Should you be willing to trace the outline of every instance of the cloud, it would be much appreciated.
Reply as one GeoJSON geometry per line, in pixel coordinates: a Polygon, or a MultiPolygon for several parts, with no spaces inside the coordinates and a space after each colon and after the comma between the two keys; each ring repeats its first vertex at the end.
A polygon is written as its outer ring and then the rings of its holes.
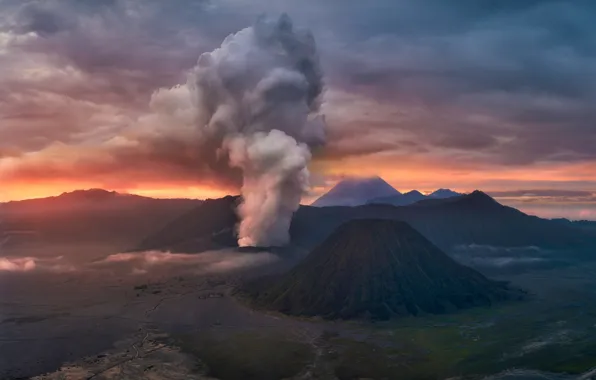
{"type": "Polygon", "coordinates": [[[536,270],[547,269],[567,264],[552,255],[552,252],[540,249],[532,246],[524,247],[501,247],[471,244],[455,247],[451,253],[455,259],[465,264],[488,273],[518,273],[536,270]]]}
{"type": "Polygon", "coordinates": [[[164,103],[163,99],[169,95],[172,103],[179,94],[173,85],[184,82],[187,70],[194,66],[200,53],[211,45],[210,38],[218,39],[225,35],[206,14],[207,1],[186,1],[175,6],[156,1],[146,2],[142,5],[129,1],[92,2],[88,1],[56,1],[51,0],[0,4],[13,17],[0,21],[0,31],[7,54],[0,55],[0,132],[4,137],[0,143],[0,177],[9,182],[68,181],[82,177],[102,179],[106,185],[130,182],[191,182],[236,189],[240,182],[235,170],[227,169],[213,154],[197,147],[196,136],[184,116],[174,115],[182,105],[164,103]],[[171,88],[166,95],[160,88],[171,88]]]}
{"type": "Polygon", "coordinates": [[[167,252],[151,251],[128,253],[120,253],[111,255],[92,264],[94,268],[114,268],[118,269],[129,268],[132,274],[142,274],[151,273],[159,270],[172,269],[184,270],[199,274],[215,274],[253,268],[272,264],[278,261],[278,257],[268,252],[248,253],[241,253],[232,251],[223,250],[219,251],[213,251],[196,254],[171,253],[167,252]]]}
{"type": "Polygon", "coordinates": [[[43,54],[57,64],[70,65],[87,74],[104,79],[113,86],[110,90],[115,95],[119,94],[128,102],[132,94],[145,99],[150,95],[153,89],[177,83],[185,69],[190,68],[197,60],[197,50],[210,43],[190,23],[189,15],[196,17],[195,22],[206,21],[205,1],[185,1],[176,5],[154,1],[147,1],[142,4],[131,1],[103,1],[50,0],[46,1],[27,1],[22,3],[9,26],[12,32],[21,35],[32,34],[36,36],[13,46],[16,51],[43,54]]]}
{"type": "Polygon", "coordinates": [[[20,272],[24,272],[34,270],[36,267],[36,261],[32,258],[22,258],[12,259],[2,257],[4,258],[0,258],[0,271],[20,272]]]}
{"type": "Polygon", "coordinates": [[[519,209],[527,213],[548,218],[552,218],[565,217],[571,219],[594,219],[595,215],[594,210],[596,207],[596,193],[589,191],[557,189],[537,189],[533,190],[491,191],[488,193],[500,202],[519,209]]]}
{"type": "Polygon", "coordinates": [[[593,5],[583,2],[572,3],[555,1],[525,2],[522,7],[500,2],[498,6],[480,10],[478,6],[457,4],[441,5],[432,1],[423,1],[412,5],[396,2],[392,13],[361,9],[359,20],[364,27],[353,30],[353,42],[340,51],[341,69],[335,71],[336,83],[354,91],[365,92],[382,102],[391,102],[398,106],[423,104],[428,110],[426,127],[394,125],[395,130],[406,128],[417,133],[420,140],[429,141],[434,149],[443,148],[443,138],[433,139],[438,134],[459,138],[461,124],[475,135],[475,139],[466,138],[451,147],[468,150],[494,145],[482,158],[486,161],[509,165],[529,164],[541,161],[579,161],[594,158],[593,146],[596,136],[590,120],[594,119],[593,103],[594,99],[594,40],[593,25],[585,15],[593,11],[593,5]],[[389,23],[384,14],[396,17],[389,23]]]}
{"type": "Polygon", "coordinates": [[[0,257],[0,272],[45,272],[62,273],[76,271],[75,267],[66,260],[62,255],[58,257],[49,258],[31,257],[0,257]]]}
{"type": "Polygon", "coordinates": [[[0,272],[29,273],[69,273],[73,272],[84,273],[115,274],[126,275],[130,274],[134,275],[155,274],[168,272],[173,273],[185,272],[197,274],[220,274],[266,266],[278,262],[281,258],[269,252],[243,253],[227,250],[211,251],[197,254],[171,253],[167,252],[151,251],[113,254],[93,262],[73,262],[68,258],[63,256],[53,257],[0,257],[0,272]]]}
{"type": "MultiPolygon", "coordinates": [[[[199,54],[217,47],[228,34],[251,24],[260,13],[288,12],[297,23],[311,29],[316,37],[329,88],[323,106],[329,124],[330,149],[314,155],[315,163],[328,162],[338,167],[351,158],[405,155],[419,161],[450,161],[482,176],[496,167],[512,168],[596,162],[596,136],[594,103],[596,99],[596,30],[591,16],[596,6],[589,1],[502,1],[491,3],[463,0],[453,3],[436,0],[380,0],[370,7],[357,0],[301,1],[254,0],[248,3],[237,0],[205,1],[64,0],[26,1],[4,0],[0,6],[0,176],[8,182],[71,179],[90,176],[109,183],[160,181],[183,182],[204,181],[218,186],[237,187],[240,177],[212,163],[204,151],[191,149],[193,134],[168,118],[148,122],[154,91],[184,82],[187,70],[195,65],[199,54]],[[56,156],[66,152],[66,160],[56,156]]],[[[360,161],[361,170],[375,171],[374,162],[360,161]]]]}
{"type": "Polygon", "coordinates": [[[594,193],[589,191],[571,190],[545,189],[536,189],[534,190],[521,190],[499,191],[493,191],[489,194],[494,197],[552,197],[575,198],[594,198],[594,193]]]}
{"type": "MultiPolygon", "coordinates": [[[[28,182],[58,179],[75,179],[83,175],[86,180],[103,181],[107,186],[132,181],[168,181],[209,185],[215,185],[226,188],[237,188],[241,182],[239,170],[229,168],[225,159],[218,157],[215,151],[203,137],[195,126],[193,107],[189,102],[189,94],[183,94],[186,88],[180,87],[156,91],[151,98],[149,111],[144,115],[136,118],[125,118],[124,125],[115,132],[112,128],[96,128],[70,135],[71,139],[79,137],[77,142],[54,141],[39,151],[19,151],[15,149],[10,156],[0,161],[0,172],[4,180],[28,182]]],[[[111,121],[116,123],[120,120],[115,116],[111,121]]],[[[95,119],[100,123],[106,119],[95,119]]],[[[83,123],[90,121],[78,119],[83,123]]]]}

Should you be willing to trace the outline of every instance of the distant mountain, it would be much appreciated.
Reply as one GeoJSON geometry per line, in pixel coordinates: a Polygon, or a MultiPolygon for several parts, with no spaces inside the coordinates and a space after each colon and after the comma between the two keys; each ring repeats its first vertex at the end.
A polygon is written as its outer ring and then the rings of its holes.
{"type": "Polygon", "coordinates": [[[522,297],[522,292],[509,289],[503,284],[489,280],[481,274],[470,268],[458,264],[405,222],[373,219],[361,219],[345,223],[334,232],[304,260],[287,274],[278,279],[266,279],[247,284],[243,290],[253,301],[255,305],[292,315],[305,316],[322,316],[326,318],[362,318],[385,319],[425,313],[442,313],[477,306],[487,306],[502,300],[522,297]]]}
{"type": "Polygon", "coordinates": [[[366,204],[388,204],[396,206],[404,206],[412,204],[427,198],[425,195],[416,190],[412,190],[412,191],[402,194],[395,195],[386,197],[380,197],[369,200],[366,204]]]}
{"type": "Polygon", "coordinates": [[[463,195],[448,189],[440,189],[428,195],[425,195],[420,192],[416,190],[411,191],[403,194],[394,195],[385,197],[380,197],[374,198],[368,201],[367,204],[389,204],[395,206],[405,206],[421,201],[428,199],[445,199],[459,196],[463,195]]]}
{"type": "Polygon", "coordinates": [[[395,195],[400,195],[402,194],[378,176],[370,178],[360,178],[346,179],[341,181],[325,194],[313,202],[312,206],[317,207],[340,206],[356,206],[365,204],[369,200],[380,197],[385,197],[395,195]]]}
{"type": "Polygon", "coordinates": [[[442,199],[460,196],[464,194],[458,193],[449,189],[439,189],[428,195],[428,197],[438,199],[442,199]]]}
{"type": "Polygon", "coordinates": [[[99,189],[95,189],[81,190],[77,190],[70,192],[65,192],[60,195],[56,197],[50,197],[49,199],[69,201],[102,201],[106,200],[120,197],[137,198],[146,198],[136,195],[119,193],[115,191],[108,191],[103,189],[99,189]]]}
{"type": "Polygon", "coordinates": [[[576,227],[594,235],[596,238],[596,221],[580,220],[571,220],[564,218],[556,218],[551,221],[559,223],[563,225],[576,227]]]}
{"type": "Polygon", "coordinates": [[[238,219],[236,212],[239,197],[227,196],[220,199],[209,199],[193,209],[188,211],[156,233],[145,238],[134,250],[140,250],[163,249],[178,252],[197,252],[226,247],[237,247],[237,240],[235,230],[238,219]]]}
{"type": "Polygon", "coordinates": [[[385,205],[371,205],[355,208],[330,208],[319,210],[304,207],[299,210],[294,218],[291,231],[296,242],[305,246],[311,246],[321,241],[342,223],[348,220],[360,218],[381,218],[403,220],[410,224],[442,249],[449,250],[458,245],[474,244],[504,247],[518,247],[535,246],[543,248],[572,250],[579,247],[594,246],[596,242],[593,236],[574,226],[565,226],[560,223],[527,215],[516,209],[502,205],[481,191],[476,191],[470,194],[446,199],[427,199],[405,207],[392,207],[385,205]],[[313,224],[312,220],[318,221],[313,224]]]}
{"type": "Polygon", "coordinates": [[[9,202],[0,204],[3,223],[0,227],[3,231],[13,237],[12,242],[34,241],[45,244],[52,243],[66,244],[75,243],[87,243],[112,244],[120,249],[125,249],[137,244],[141,239],[160,230],[185,212],[199,205],[203,201],[186,199],[157,199],[97,189],[79,190],[53,197],[9,202]]]}
{"type": "MultiPolygon", "coordinates": [[[[302,206],[294,215],[290,230],[292,245],[310,249],[323,241],[340,225],[353,219],[374,218],[401,220],[407,222],[441,249],[448,251],[457,246],[473,244],[503,247],[522,247],[533,246],[550,249],[576,250],[596,246],[596,239],[593,233],[572,223],[568,225],[558,222],[527,215],[513,208],[502,205],[480,190],[463,196],[441,199],[429,198],[408,206],[398,207],[383,204],[354,207],[318,207],[302,206]]],[[[188,252],[200,252],[205,250],[205,246],[221,246],[223,242],[230,241],[229,247],[236,245],[233,236],[235,226],[238,222],[233,203],[237,199],[229,197],[224,203],[216,200],[206,202],[190,211],[184,216],[144,240],[140,248],[164,250],[183,247],[188,252]],[[209,222],[215,215],[222,220],[215,224],[209,222]]]]}

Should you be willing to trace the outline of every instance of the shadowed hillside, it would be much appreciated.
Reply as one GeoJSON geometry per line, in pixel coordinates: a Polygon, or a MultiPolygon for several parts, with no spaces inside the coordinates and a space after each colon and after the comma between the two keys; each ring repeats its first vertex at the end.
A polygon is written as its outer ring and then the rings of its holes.
{"type": "Polygon", "coordinates": [[[386,220],[363,219],[349,222],[341,226],[292,271],[278,280],[265,279],[245,286],[245,292],[254,301],[255,305],[293,315],[320,316],[327,318],[349,318],[366,317],[381,319],[425,313],[442,313],[475,306],[488,306],[498,301],[522,297],[522,292],[510,290],[503,284],[489,280],[479,273],[454,261],[405,222],[386,220]]]}
{"type": "Polygon", "coordinates": [[[136,248],[136,250],[165,249],[177,252],[197,252],[225,247],[237,246],[237,241],[235,230],[238,219],[235,209],[238,202],[238,197],[228,196],[220,199],[212,199],[206,200],[200,205],[184,214],[156,233],[143,240],[136,248]]]}
{"type": "Polygon", "coordinates": [[[312,206],[317,207],[340,206],[356,206],[365,204],[372,199],[382,197],[399,196],[403,195],[386,182],[381,177],[372,177],[370,178],[355,178],[343,180],[338,183],[329,191],[313,202],[312,206]]]}
{"type": "Polygon", "coordinates": [[[439,189],[430,194],[425,195],[416,190],[411,191],[406,193],[371,199],[365,204],[384,204],[396,206],[407,206],[424,200],[439,199],[444,199],[461,196],[462,194],[453,191],[449,189],[439,189]]]}
{"type": "MultiPolygon", "coordinates": [[[[534,246],[543,248],[572,250],[596,246],[596,240],[593,234],[577,226],[527,215],[513,208],[501,205],[483,192],[476,191],[470,194],[443,199],[427,199],[412,205],[399,207],[388,205],[368,205],[356,207],[317,207],[303,206],[295,213],[290,230],[292,244],[310,249],[323,241],[340,225],[353,219],[374,218],[400,220],[408,223],[443,250],[450,250],[455,246],[472,244],[505,247],[521,247],[534,246]]],[[[192,252],[200,252],[215,246],[236,246],[233,234],[237,219],[234,209],[237,198],[227,197],[219,200],[210,200],[190,211],[182,217],[144,240],[138,249],[185,250],[192,252]]]]}
{"type": "Polygon", "coordinates": [[[397,206],[401,206],[410,205],[428,198],[417,190],[412,190],[412,191],[402,194],[393,195],[384,197],[375,198],[365,203],[370,204],[384,204],[397,206]]]}
{"type": "Polygon", "coordinates": [[[340,207],[319,208],[303,207],[296,213],[292,225],[291,234],[296,243],[307,247],[315,245],[327,237],[333,230],[346,221],[361,218],[376,218],[404,220],[442,249],[449,250],[456,246],[472,244],[506,247],[520,247],[535,246],[543,248],[571,250],[595,246],[594,236],[573,225],[567,226],[557,222],[528,215],[516,209],[502,205],[481,191],[476,191],[470,194],[444,199],[427,199],[412,205],[400,207],[385,205],[368,205],[354,208],[340,207]]]}
{"type": "Polygon", "coordinates": [[[10,238],[6,245],[21,245],[28,242],[48,244],[95,243],[108,243],[120,249],[125,249],[137,244],[143,238],[160,230],[165,226],[202,202],[198,200],[182,199],[156,199],[134,195],[124,194],[97,189],[91,190],[80,190],[53,197],[11,202],[0,204],[2,221],[1,228],[10,238]]]}

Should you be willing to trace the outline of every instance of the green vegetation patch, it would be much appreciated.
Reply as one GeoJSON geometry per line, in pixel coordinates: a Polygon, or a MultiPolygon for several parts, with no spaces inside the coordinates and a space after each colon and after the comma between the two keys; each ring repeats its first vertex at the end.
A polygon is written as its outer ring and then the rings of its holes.
{"type": "Polygon", "coordinates": [[[185,352],[194,356],[204,364],[207,374],[222,380],[277,380],[294,376],[300,373],[313,359],[313,352],[308,344],[298,342],[280,334],[237,333],[222,337],[215,337],[211,335],[193,336],[179,336],[175,338],[177,344],[185,352]]]}
{"type": "Polygon", "coordinates": [[[375,379],[392,378],[445,378],[457,376],[479,376],[496,373],[513,368],[524,368],[556,373],[580,374],[596,366],[596,343],[587,331],[571,332],[566,336],[564,325],[558,325],[555,321],[541,320],[532,314],[525,317],[516,314],[513,318],[485,319],[478,312],[475,318],[466,312],[466,315],[453,315],[445,319],[443,324],[438,323],[438,317],[404,321],[401,326],[396,323],[378,326],[371,331],[364,326],[355,326],[350,333],[355,339],[336,339],[334,344],[341,347],[337,373],[338,377],[345,379],[364,377],[375,379]]]}
{"type": "Polygon", "coordinates": [[[334,365],[334,373],[337,378],[341,380],[372,379],[422,379],[427,378],[416,369],[417,364],[422,364],[426,362],[426,358],[413,350],[388,350],[376,345],[369,343],[343,339],[339,339],[332,342],[340,350],[334,365]]]}

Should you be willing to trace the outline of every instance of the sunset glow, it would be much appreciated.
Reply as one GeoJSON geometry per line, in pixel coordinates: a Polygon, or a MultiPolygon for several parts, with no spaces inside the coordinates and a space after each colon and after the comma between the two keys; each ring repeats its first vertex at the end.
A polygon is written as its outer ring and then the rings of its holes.
{"type": "MultiPolygon", "coordinates": [[[[443,187],[465,193],[477,189],[493,192],[533,189],[596,192],[595,129],[591,126],[596,96],[588,78],[593,78],[591,62],[573,42],[558,40],[554,29],[543,36],[545,41],[552,37],[552,46],[532,43],[533,30],[541,25],[540,16],[551,8],[523,7],[501,15],[516,33],[493,34],[489,21],[497,22],[490,13],[449,21],[434,30],[425,22],[412,22],[410,15],[390,23],[376,22],[382,16],[372,9],[345,7],[345,11],[366,20],[361,25],[378,25],[378,30],[346,24],[340,19],[326,17],[334,11],[324,4],[310,4],[318,13],[289,5],[294,21],[314,31],[326,85],[321,98],[321,112],[327,119],[327,144],[314,150],[311,192],[302,202],[308,204],[344,176],[380,176],[397,189],[428,192],[443,187]],[[526,68],[529,53],[542,71],[526,68]],[[554,53],[569,48],[569,54],[554,53]],[[569,78],[561,82],[548,78],[569,78]]],[[[160,3],[132,10],[117,1],[110,7],[88,5],[89,9],[76,8],[69,1],[48,3],[39,9],[7,4],[4,18],[0,18],[0,87],[7,91],[0,91],[0,202],[50,196],[77,189],[100,188],[154,197],[210,198],[239,193],[242,182],[239,172],[229,167],[226,156],[205,142],[196,121],[201,117],[192,102],[185,83],[200,54],[219,45],[226,36],[251,24],[257,14],[273,10],[260,3],[254,9],[223,4],[199,9],[203,22],[194,22],[179,8],[160,3]]],[[[570,200],[569,197],[534,198],[532,208],[503,197],[504,201],[540,214],[544,203],[544,214],[594,218],[593,197],[570,200]]]]}

